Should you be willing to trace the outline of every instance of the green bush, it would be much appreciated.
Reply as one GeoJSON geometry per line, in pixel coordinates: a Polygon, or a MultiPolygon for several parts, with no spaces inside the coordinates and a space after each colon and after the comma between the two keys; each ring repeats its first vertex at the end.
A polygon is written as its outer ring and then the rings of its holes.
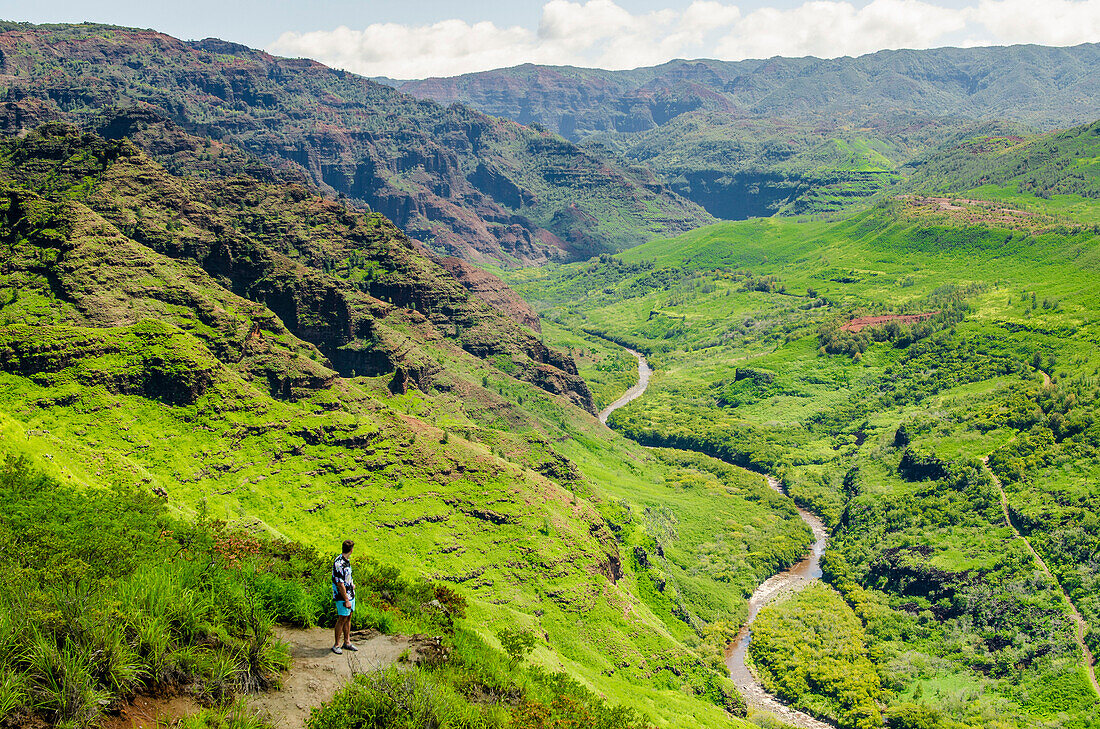
{"type": "Polygon", "coordinates": [[[493,726],[486,723],[482,712],[429,672],[419,669],[402,672],[392,668],[386,670],[359,675],[336,695],[332,702],[311,712],[307,725],[309,729],[422,729],[426,727],[479,727],[493,726]]]}
{"type": "Polygon", "coordinates": [[[521,662],[534,648],[536,644],[536,638],[530,630],[504,628],[498,631],[497,635],[503,649],[514,663],[521,662]]]}
{"type": "Polygon", "coordinates": [[[0,476],[0,628],[0,721],[11,724],[38,720],[75,728],[97,725],[104,710],[140,690],[175,690],[190,686],[200,700],[223,704],[238,692],[273,687],[289,663],[286,648],[273,637],[275,618],[306,623],[312,613],[305,588],[289,579],[257,573],[257,564],[288,552],[285,543],[265,552],[266,542],[252,538],[246,559],[226,549],[244,542],[216,522],[185,524],[170,519],[161,500],[128,489],[96,490],[67,487],[32,471],[23,459],[7,459],[0,476]]]}
{"type": "Polygon", "coordinates": [[[158,724],[159,729],[272,729],[272,725],[265,721],[254,716],[243,701],[238,701],[228,705],[205,709],[197,713],[181,718],[178,722],[158,724]]]}
{"type": "Polygon", "coordinates": [[[941,725],[940,717],[938,712],[923,705],[908,703],[891,707],[886,713],[886,724],[889,729],[938,729],[941,725]]]}

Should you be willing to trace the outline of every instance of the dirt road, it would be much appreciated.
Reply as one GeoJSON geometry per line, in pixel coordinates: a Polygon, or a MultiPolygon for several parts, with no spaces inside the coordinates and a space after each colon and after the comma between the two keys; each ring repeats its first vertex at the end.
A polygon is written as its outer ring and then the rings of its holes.
{"type": "Polygon", "coordinates": [[[1096,677],[1093,655],[1084,641],[1084,636],[1087,630],[1087,625],[1071,600],[1040,555],[1032,546],[1027,538],[1023,536],[1012,521],[1006,494],[999,479],[988,466],[988,456],[984,456],[982,461],[985,468],[999,492],[1005,522],[1013,531],[1018,539],[1022,540],[1028,550],[1051,582],[1059,587],[1068,607],[1075,625],[1075,639],[1082,653],[1089,678],[1095,692],[1100,698],[1100,685],[1096,677]]]}

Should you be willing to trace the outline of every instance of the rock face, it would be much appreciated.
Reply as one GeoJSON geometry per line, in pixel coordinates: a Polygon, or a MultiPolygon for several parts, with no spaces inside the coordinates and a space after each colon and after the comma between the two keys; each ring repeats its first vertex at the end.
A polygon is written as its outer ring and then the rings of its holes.
{"type": "Polygon", "coordinates": [[[534,264],[619,248],[654,235],[679,233],[712,220],[703,210],[657,183],[650,174],[625,168],[609,155],[585,151],[550,134],[458,106],[419,100],[363,78],[306,60],[283,59],[214,39],[189,43],[154,32],[93,25],[45,26],[10,24],[0,35],[0,88],[7,93],[0,119],[6,133],[17,133],[45,121],[64,120],[100,129],[106,137],[129,136],[170,169],[179,139],[175,135],[135,133],[133,118],[107,127],[96,118],[103,109],[118,106],[156,113],[188,132],[212,138],[211,148],[228,143],[273,166],[280,179],[311,180],[330,196],[344,196],[376,210],[437,252],[507,265],[534,264]],[[558,213],[573,204],[597,223],[578,227],[558,213]]]}
{"type": "Polygon", "coordinates": [[[456,280],[480,299],[520,324],[536,332],[541,332],[540,320],[533,308],[505,283],[499,278],[460,259],[452,257],[439,257],[437,262],[454,276],[456,280]]]}
{"type": "MultiPolygon", "coordinates": [[[[4,144],[0,180],[12,185],[1,202],[3,235],[23,243],[0,251],[0,262],[20,293],[40,288],[43,296],[59,299],[61,320],[83,325],[114,327],[153,317],[196,332],[214,355],[278,397],[293,398],[302,391],[327,386],[336,375],[382,375],[400,370],[400,386],[433,387],[444,369],[424,349],[430,342],[443,342],[491,362],[507,360],[509,373],[594,412],[592,397],[570,357],[548,347],[530,331],[476,297],[443,268],[420,253],[416,245],[380,215],[361,213],[320,196],[314,187],[262,180],[277,176],[266,168],[255,176],[177,177],[164,170],[127,139],[107,140],[63,124],[51,124],[4,144]]],[[[239,164],[238,152],[228,148],[220,158],[214,149],[205,156],[230,170],[239,164]]]]}

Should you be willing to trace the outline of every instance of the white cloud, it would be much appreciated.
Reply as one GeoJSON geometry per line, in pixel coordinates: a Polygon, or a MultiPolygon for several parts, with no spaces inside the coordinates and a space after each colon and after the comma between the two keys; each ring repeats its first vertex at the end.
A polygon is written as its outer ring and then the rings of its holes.
{"type": "Polygon", "coordinates": [[[966,23],[964,12],[916,0],[874,0],[858,10],[852,3],[829,0],[812,0],[800,6],[787,10],[764,8],[748,14],[717,46],[718,57],[731,60],[777,56],[797,56],[810,55],[822,57],[863,54],[886,48],[927,48],[939,44],[946,35],[965,29],[966,23]]]}
{"type": "Polygon", "coordinates": [[[499,27],[493,23],[451,19],[428,25],[373,24],[360,31],[343,27],[330,31],[284,33],[268,49],[277,54],[315,58],[330,65],[366,75],[384,75],[399,78],[447,76],[526,63],[591,66],[618,69],[657,64],[678,57],[710,57],[732,60],[780,55],[832,57],[867,53],[886,48],[926,48],[944,45],[975,45],[1029,43],[1064,45],[1100,41],[1100,0],[977,0],[964,8],[948,7],[924,0],[809,0],[793,8],[764,7],[744,14],[737,5],[716,0],[696,0],[687,7],[633,14],[612,0],[551,0],[544,4],[537,28],[499,27]]]}
{"type": "Polygon", "coordinates": [[[534,33],[521,27],[499,28],[489,21],[471,25],[458,19],[439,22],[432,25],[415,27],[393,24],[372,24],[362,31],[341,27],[334,30],[303,33],[288,32],[281,35],[270,48],[273,53],[314,58],[332,66],[369,76],[386,75],[401,78],[416,78],[434,75],[451,75],[477,70],[513,65],[533,58],[522,58],[536,49],[534,33]]]}
{"type": "Polygon", "coordinates": [[[976,22],[986,28],[1001,43],[1034,43],[1052,45],[1074,45],[1082,43],[1100,41],[1100,0],[981,0],[971,15],[976,22]]]}

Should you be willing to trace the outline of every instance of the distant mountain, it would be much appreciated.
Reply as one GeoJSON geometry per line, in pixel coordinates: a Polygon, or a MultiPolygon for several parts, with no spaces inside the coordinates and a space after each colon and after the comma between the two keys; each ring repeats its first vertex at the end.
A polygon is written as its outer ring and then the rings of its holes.
{"type": "Polygon", "coordinates": [[[418,100],[372,81],[307,60],[282,59],[216,38],[188,43],[156,32],[88,24],[47,26],[8,23],[0,25],[0,88],[5,94],[0,123],[9,134],[55,119],[88,125],[107,106],[153,110],[190,132],[226,141],[282,169],[283,176],[308,178],[330,192],[364,202],[437,251],[506,265],[539,263],[556,258],[581,257],[634,244],[654,235],[683,231],[712,220],[702,209],[669,191],[646,170],[626,169],[612,157],[582,150],[552,134],[491,117],[465,107],[418,100]]]}
{"type": "Polygon", "coordinates": [[[393,83],[406,93],[447,103],[461,103],[526,124],[541,124],[572,140],[613,149],[629,161],[653,170],[676,191],[721,218],[734,219],[777,213],[826,213],[844,208],[896,183],[901,166],[984,119],[1008,120],[1032,129],[1053,129],[1087,122],[1100,117],[1100,44],[1087,44],[1069,48],[1022,46],[987,48],[884,51],[852,59],[780,58],[736,62],[676,60],[660,66],[623,71],[527,65],[455,77],[393,83]]]}
{"type": "Polygon", "coordinates": [[[448,78],[436,78],[398,83],[401,90],[420,98],[468,104],[489,113],[526,123],[540,123],[575,141],[600,132],[638,132],[660,126],[684,113],[705,109],[740,118],[763,117],[858,122],[890,115],[1006,119],[1050,129],[1100,118],[1100,44],[1085,44],[1068,48],[1025,46],[883,51],[855,58],[778,58],[732,62],[709,60],[677,60],[658,66],[625,71],[527,65],[448,78]]]}

